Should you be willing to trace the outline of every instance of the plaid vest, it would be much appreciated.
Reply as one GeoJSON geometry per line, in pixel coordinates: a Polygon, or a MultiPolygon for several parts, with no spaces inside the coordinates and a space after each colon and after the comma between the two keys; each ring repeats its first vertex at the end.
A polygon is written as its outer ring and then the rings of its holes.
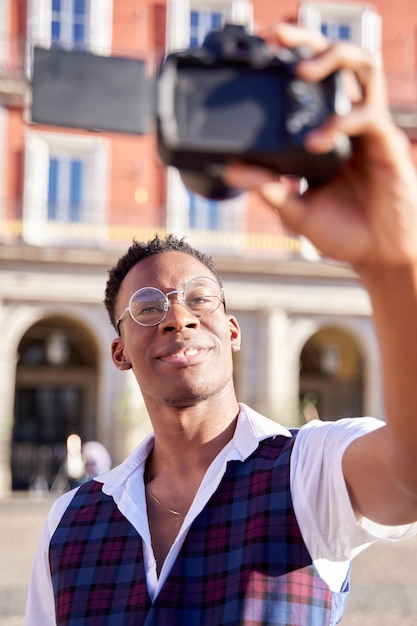
{"type": "Polygon", "coordinates": [[[104,495],[99,482],[91,481],[80,487],[62,518],[50,544],[50,565],[55,598],[57,626],[333,626],[341,619],[347,593],[333,594],[317,572],[302,538],[294,512],[290,492],[289,461],[295,437],[276,436],[263,441],[252,455],[243,462],[231,461],[218,488],[191,526],[175,563],[154,603],[150,601],[146,584],[141,537],[127,519],[121,514],[111,496],[104,495]]]}

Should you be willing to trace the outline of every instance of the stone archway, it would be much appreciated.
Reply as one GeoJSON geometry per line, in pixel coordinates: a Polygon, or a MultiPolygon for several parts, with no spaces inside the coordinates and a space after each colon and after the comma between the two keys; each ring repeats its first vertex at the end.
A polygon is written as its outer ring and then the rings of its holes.
{"type": "Polygon", "coordinates": [[[94,341],[84,327],[74,321],[64,317],[53,316],[42,319],[29,328],[19,343],[16,377],[11,463],[12,486],[13,490],[24,490],[36,485],[46,488],[51,486],[65,459],[67,436],[75,432],[83,439],[95,439],[96,430],[97,378],[97,348],[94,341]]]}
{"type": "Polygon", "coordinates": [[[325,420],[333,420],[342,418],[359,416],[363,414],[363,372],[364,368],[362,354],[354,337],[344,330],[334,327],[324,327],[317,331],[305,344],[301,352],[300,361],[300,404],[302,416],[307,421],[315,417],[325,420]]]}

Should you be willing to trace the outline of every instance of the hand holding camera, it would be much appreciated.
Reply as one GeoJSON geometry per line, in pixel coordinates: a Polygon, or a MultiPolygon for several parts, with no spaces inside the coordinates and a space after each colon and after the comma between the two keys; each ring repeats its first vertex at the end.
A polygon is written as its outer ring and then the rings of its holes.
{"type": "Polygon", "coordinates": [[[276,173],[306,178],[310,186],[319,185],[335,175],[340,165],[350,156],[350,147],[348,139],[326,153],[314,154],[305,149],[304,142],[307,133],[326,122],[334,113],[343,114],[349,109],[350,103],[342,87],[339,74],[335,72],[319,82],[301,80],[295,73],[296,64],[308,53],[306,48],[273,50],[263,39],[248,34],[242,26],[228,24],[222,30],[209,33],[202,47],[169,54],[163,66],[158,81],[157,127],[159,152],[163,161],[178,168],[186,184],[194,191],[208,198],[225,199],[238,195],[243,190],[224,184],[221,175],[224,165],[236,160],[265,167],[276,173]]]}
{"type": "Polygon", "coordinates": [[[331,42],[319,32],[283,24],[277,27],[275,35],[279,44],[291,48],[307,45],[313,52],[312,57],[299,63],[296,70],[298,76],[307,81],[319,81],[333,72],[339,71],[352,81],[352,108],[346,116],[333,115],[322,125],[308,134],[305,139],[306,148],[313,153],[326,153],[336,144],[340,136],[350,137],[352,151],[351,156],[328,181],[317,187],[310,186],[303,194],[286,176],[279,178],[266,168],[235,163],[227,166],[223,174],[228,185],[258,191],[264,199],[280,216],[286,228],[309,239],[323,255],[350,264],[366,281],[368,291],[371,284],[385,287],[388,274],[394,268],[401,269],[417,261],[417,183],[416,170],[408,138],[395,124],[391,114],[381,63],[366,51],[349,42],[331,42]]]}

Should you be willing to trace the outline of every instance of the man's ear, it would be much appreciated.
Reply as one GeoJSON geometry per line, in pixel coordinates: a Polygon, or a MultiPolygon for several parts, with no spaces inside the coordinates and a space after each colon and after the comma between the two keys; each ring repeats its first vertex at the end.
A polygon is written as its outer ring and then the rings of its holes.
{"type": "Polygon", "coordinates": [[[239,325],[237,321],[233,316],[229,316],[229,324],[231,340],[231,347],[233,352],[239,351],[241,347],[241,333],[239,325]]]}
{"type": "Polygon", "coordinates": [[[125,357],[124,346],[123,341],[121,337],[118,337],[113,340],[111,347],[111,351],[112,357],[113,362],[118,369],[122,371],[131,369],[132,366],[129,360],[125,357]]]}

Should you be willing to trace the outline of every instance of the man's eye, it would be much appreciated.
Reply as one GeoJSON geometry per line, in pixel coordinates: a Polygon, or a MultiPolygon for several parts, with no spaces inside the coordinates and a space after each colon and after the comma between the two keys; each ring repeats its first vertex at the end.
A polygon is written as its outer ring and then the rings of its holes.
{"type": "Polygon", "coordinates": [[[201,295],[196,295],[191,298],[190,297],[187,301],[188,306],[195,307],[204,306],[212,302],[212,296],[200,294],[201,295]]]}
{"type": "Polygon", "coordinates": [[[135,307],[133,313],[134,311],[134,314],[139,316],[143,316],[163,311],[164,307],[162,303],[148,303],[145,305],[143,305],[139,307],[135,307]]]}

